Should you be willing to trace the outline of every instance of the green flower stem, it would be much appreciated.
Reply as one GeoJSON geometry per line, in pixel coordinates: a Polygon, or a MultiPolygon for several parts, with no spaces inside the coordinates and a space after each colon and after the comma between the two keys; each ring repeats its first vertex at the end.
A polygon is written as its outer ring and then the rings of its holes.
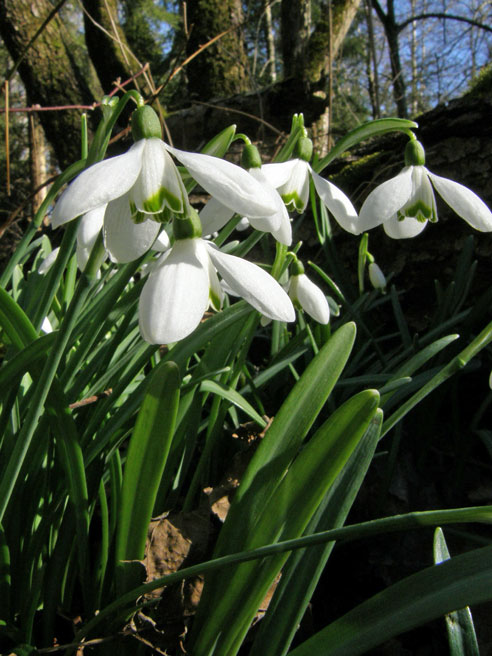
{"type": "Polygon", "coordinates": [[[137,598],[161,587],[168,586],[188,578],[211,571],[218,570],[235,563],[245,562],[294,550],[338,540],[355,540],[386,533],[458,523],[492,523],[492,506],[484,506],[434,511],[416,512],[379,519],[321,532],[299,538],[288,540],[251,550],[224,556],[180,570],[172,574],[161,577],[131,590],[117,599],[99,612],[97,616],[90,620],[76,636],[76,640],[80,641],[96,629],[107,624],[109,618],[117,612],[130,607],[126,614],[132,614],[136,609],[133,604],[137,598]]]}
{"type": "Polygon", "coordinates": [[[456,356],[439,372],[419,390],[403,404],[384,422],[381,433],[381,438],[385,436],[394,426],[399,421],[415,406],[440,385],[453,375],[465,367],[472,358],[476,355],[492,341],[492,322],[490,322],[472,342],[456,356]]]}

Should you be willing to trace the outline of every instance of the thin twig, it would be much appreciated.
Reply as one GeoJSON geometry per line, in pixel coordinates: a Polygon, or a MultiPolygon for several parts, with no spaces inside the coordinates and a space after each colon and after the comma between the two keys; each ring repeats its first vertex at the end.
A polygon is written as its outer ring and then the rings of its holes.
{"type": "Polygon", "coordinates": [[[10,160],[9,137],[9,81],[5,80],[4,88],[5,90],[5,144],[6,170],[6,186],[7,196],[10,196],[10,160]]]}
{"type": "Polygon", "coordinates": [[[112,389],[110,388],[100,394],[91,396],[76,402],[69,404],[69,408],[73,410],[88,405],[92,404],[103,398],[106,398],[112,394],[112,389]]]}
{"type": "Polygon", "coordinates": [[[263,119],[247,112],[240,110],[223,106],[205,102],[193,100],[193,104],[201,105],[225,111],[239,114],[247,117],[265,125],[267,127],[272,131],[278,135],[283,135],[282,131],[277,129],[277,128],[263,119]]]}

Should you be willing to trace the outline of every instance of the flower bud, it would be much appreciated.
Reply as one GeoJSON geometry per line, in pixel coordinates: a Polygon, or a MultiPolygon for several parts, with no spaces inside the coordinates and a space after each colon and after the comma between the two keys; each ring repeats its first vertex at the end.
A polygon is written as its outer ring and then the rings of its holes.
{"type": "Polygon", "coordinates": [[[375,262],[371,262],[368,268],[368,272],[369,278],[371,283],[375,289],[380,289],[384,290],[386,287],[386,279],[381,269],[375,262]]]}
{"type": "Polygon", "coordinates": [[[161,138],[162,134],[160,121],[155,111],[149,105],[145,105],[138,108],[133,112],[131,119],[132,134],[135,141],[154,137],[161,138]]]}
{"type": "Polygon", "coordinates": [[[241,163],[243,167],[248,170],[252,168],[260,168],[262,164],[261,157],[257,147],[252,144],[246,144],[243,149],[241,163]]]}
{"type": "Polygon", "coordinates": [[[414,139],[408,142],[405,149],[405,166],[425,166],[425,152],[423,147],[421,143],[414,139]]]}

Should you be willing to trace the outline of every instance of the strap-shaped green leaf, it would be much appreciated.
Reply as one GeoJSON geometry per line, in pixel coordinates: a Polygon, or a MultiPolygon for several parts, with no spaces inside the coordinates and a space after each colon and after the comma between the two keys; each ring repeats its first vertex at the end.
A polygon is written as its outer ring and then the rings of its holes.
{"type": "Polygon", "coordinates": [[[290,652],[288,656],[357,656],[393,637],[459,608],[492,600],[492,545],[455,557],[445,562],[425,569],[393,585],[357,607],[290,652]]]}
{"type": "Polygon", "coordinates": [[[397,131],[402,131],[406,133],[418,127],[417,123],[406,119],[392,118],[384,118],[365,123],[357,127],[340,140],[330,152],[313,167],[319,174],[331,161],[353,146],[369,138],[390,132],[397,131]]]}
{"type": "MultiPolygon", "coordinates": [[[[469,607],[467,607],[457,610],[445,616],[448,636],[450,652],[450,656],[480,656],[480,652],[474,627],[473,620],[469,607]]],[[[437,564],[451,558],[442,529],[438,526],[434,533],[434,561],[437,564]]]]}
{"type": "MultiPolygon", "coordinates": [[[[375,390],[368,390],[351,398],[337,410],[331,416],[307,443],[281,480],[256,522],[246,526],[245,548],[250,549],[301,535],[330,487],[335,481],[367,429],[378,407],[379,395],[375,390]]],[[[213,652],[214,656],[232,656],[237,653],[258,608],[288,555],[284,554],[264,561],[243,564],[222,575],[221,580],[212,579],[214,605],[208,605],[200,633],[195,633],[191,648],[196,656],[204,656],[220,636],[213,652]]],[[[247,524],[249,518],[247,514],[242,520],[247,524]]]]}
{"type": "Polygon", "coordinates": [[[238,392],[232,388],[211,380],[206,380],[201,383],[200,388],[201,392],[208,392],[220,396],[241,409],[252,419],[258,423],[263,429],[266,425],[266,422],[246,399],[238,392]]]}
{"type": "Polygon", "coordinates": [[[143,558],[148,525],[150,521],[156,495],[173,436],[179,400],[180,375],[177,365],[173,362],[162,362],[152,372],[129,445],[124,472],[118,522],[116,550],[116,561],[143,558]]]}
{"type": "MultiPolygon", "coordinates": [[[[267,612],[261,623],[250,652],[254,654],[261,652],[261,645],[268,644],[269,656],[283,656],[287,652],[334,546],[335,540],[328,543],[292,553],[283,569],[281,578],[267,612]]],[[[305,535],[332,529],[343,525],[371,463],[379,438],[383,415],[382,411],[378,409],[362,439],[355,449],[342,471],[324,498],[322,504],[305,531],[305,535]]]]}
{"type": "Polygon", "coordinates": [[[254,455],[236,494],[226,522],[219,537],[215,556],[242,550],[247,539],[249,528],[257,515],[261,513],[298,450],[308,431],[313,424],[335,385],[350,355],[355,337],[355,324],[349,322],[335,332],[308,366],[282,406],[254,455]]]}

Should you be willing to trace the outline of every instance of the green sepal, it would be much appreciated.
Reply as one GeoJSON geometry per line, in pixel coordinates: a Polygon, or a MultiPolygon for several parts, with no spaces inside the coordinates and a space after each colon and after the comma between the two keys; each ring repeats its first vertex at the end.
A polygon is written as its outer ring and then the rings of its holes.
{"type": "Polygon", "coordinates": [[[405,166],[425,166],[425,151],[421,143],[417,140],[413,139],[408,142],[405,149],[405,166]]]}
{"type": "Polygon", "coordinates": [[[246,144],[243,149],[241,163],[243,168],[247,169],[256,168],[260,168],[262,164],[261,156],[258,149],[255,145],[251,144],[246,144]]]}
{"type": "Polygon", "coordinates": [[[132,113],[131,122],[132,134],[135,142],[141,139],[156,138],[161,138],[162,134],[161,126],[159,118],[155,111],[149,105],[145,105],[138,108],[132,113]]]}

